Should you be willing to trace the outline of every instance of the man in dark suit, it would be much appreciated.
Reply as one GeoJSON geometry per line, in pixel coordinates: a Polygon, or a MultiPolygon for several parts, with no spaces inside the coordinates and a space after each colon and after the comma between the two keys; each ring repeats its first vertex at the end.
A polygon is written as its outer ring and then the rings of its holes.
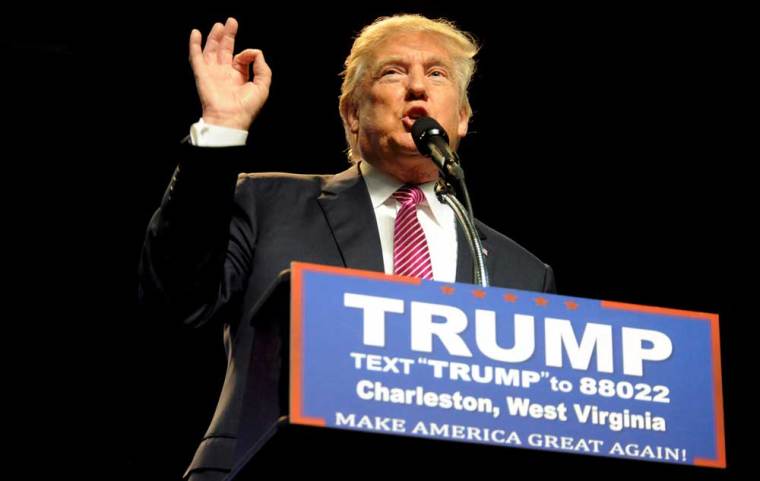
{"type": "MultiPolygon", "coordinates": [[[[233,56],[237,23],[233,18],[215,25],[202,49],[200,32],[193,30],[190,39],[190,56],[204,117],[191,128],[190,142],[182,145],[180,161],[159,209],[149,224],[141,262],[140,293],[142,302],[163,315],[196,327],[211,320],[222,323],[229,366],[215,416],[186,474],[192,481],[222,479],[240,457],[240,431],[251,427],[242,425],[245,392],[273,366],[254,351],[271,348],[266,333],[251,326],[247,314],[282,270],[294,260],[415,276],[447,282],[472,282],[471,255],[449,209],[437,200],[432,188],[439,174],[434,164],[418,152],[409,132],[417,117],[434,116],[449,133],[452,149],[466,133],[471,112],[466,93],[477,49],[473,38],[446,21],[434,21],[414,14],[380,19],[363,30],[346,61],[340,108],[353,165],[338,175],[239,174],[238,161],[249,128],[268,97],[271,73],[260,50],[247,49],[233,56]],[[420,234],[415,239],[415,269],[398,248],[410,222],[420,234]],[[415,197],[415,210],[405,225],[399,224],[400,191],[415,197]]],[[[555,291],[552,269],[505,236],[478,222],[492,285],[538,291],[555,291]]],[[[258,427],[277,419],[277,411],[257,412],[258,427]]]]}

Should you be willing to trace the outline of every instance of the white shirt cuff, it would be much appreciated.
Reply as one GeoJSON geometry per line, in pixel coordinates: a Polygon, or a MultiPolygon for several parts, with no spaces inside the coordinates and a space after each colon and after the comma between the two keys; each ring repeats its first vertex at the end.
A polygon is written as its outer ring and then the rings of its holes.
{"type": "Polygon", "coordinates": [[[203,147],[223,147],[240,146],[245,145],[248,135],[248,131],[237,129],[213,125],[205,123],[202,117],[199,121],[193,124],[190,129],[190,140],[192,145],[203,147]]]}

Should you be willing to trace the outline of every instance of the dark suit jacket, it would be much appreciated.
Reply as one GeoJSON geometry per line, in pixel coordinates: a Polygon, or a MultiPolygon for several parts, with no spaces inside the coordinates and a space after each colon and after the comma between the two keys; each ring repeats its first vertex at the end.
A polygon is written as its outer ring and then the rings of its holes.
{"type": "MultiPolygon", "coordinates": [[[[279,273],[294,260],[382,272],[384,268],[380,240],[368,191],[356,164],[338,175],[299,175],[279,173],[237,174],[242,148],[200,148],[184,145],[180,162],[160,207],[150,222],[141,259],[140,296],[142,304],[160,316],[196,326],[212,320],[223,323],[228,365],[225,381],[215,414],[188,470],[206,468],[230,470],[242,450],[235,445],[240,433],[246,392],[277,398],[273,382],[265,382],[278,367],[279,342],[263,327],[258,331],[245,317],[279,273]]],[[[482,242],[488,253],[486,262],[492,285],[534,291],[555,291],[552,269],[516,243],[478,221],[482,242]]],[[[471,256],[460,229],[458,236],[457,282],[472,282],[471,256]]],[[[264,406],[252,415],[259,428],[279,416],[276,408],[264,406]]]]}

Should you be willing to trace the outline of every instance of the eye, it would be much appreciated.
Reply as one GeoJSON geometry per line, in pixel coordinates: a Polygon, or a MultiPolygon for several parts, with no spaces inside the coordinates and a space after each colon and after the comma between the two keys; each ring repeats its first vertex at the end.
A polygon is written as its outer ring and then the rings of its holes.
{"type": "Polygon", "coordinates": [[[433,77],[436,77],[443,78],[447,77],[447,73],[445,70],[441,69],[435,69],[431,71],[430,71],[429,75],[433,77]]]}
{"type": "Polygon", "coordinates": [[[390,68],[386,68],[381,71],[380,76],[382,77],[394,74],[399,74],[402,72],[396,67],[392,67],[390,68]]]}

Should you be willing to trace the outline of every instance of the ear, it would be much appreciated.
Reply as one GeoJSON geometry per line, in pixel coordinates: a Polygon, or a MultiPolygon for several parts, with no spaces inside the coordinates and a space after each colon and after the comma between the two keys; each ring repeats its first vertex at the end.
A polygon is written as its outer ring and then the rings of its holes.
{"type": "Polygon", "coordinates": [[[346,118],[349,128],[350,132],[354,134],[358,133],[359,127],[359,121],[358,110],[355,105],[349,104],[346,108],[345,118],[346,118]]]}
{"type": "Polygon", "coordinates": [[[463,106],[460,110],[459,115],[458,130],[457,128],[459,138],[464,138],[468,131],[469,121],[469,117],[466,112],[466,108],[463,106]]]}

